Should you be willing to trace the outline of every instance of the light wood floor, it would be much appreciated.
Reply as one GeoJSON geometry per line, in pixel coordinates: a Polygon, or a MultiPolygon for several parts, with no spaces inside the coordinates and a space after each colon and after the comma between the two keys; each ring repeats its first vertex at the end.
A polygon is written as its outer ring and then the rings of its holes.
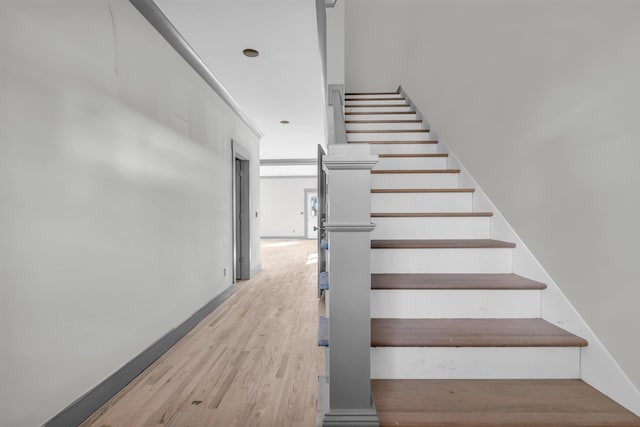
{"type": "Polygon", "coordinates": [[[177,344],[99,410],[84,422],[82,426],[108,427],[163,426],[189,427],[202,426],[314,426],[316,421],[317,376],[324,372],[324,353],[317,345],[318,316],[324,309],[316,294],[316,264],[307,260],[316,253],[315,241],[285,241],[267,240],[262,242],[262,271],[252,280],[239,283],[236,293],[198,325],[177,344]]]}

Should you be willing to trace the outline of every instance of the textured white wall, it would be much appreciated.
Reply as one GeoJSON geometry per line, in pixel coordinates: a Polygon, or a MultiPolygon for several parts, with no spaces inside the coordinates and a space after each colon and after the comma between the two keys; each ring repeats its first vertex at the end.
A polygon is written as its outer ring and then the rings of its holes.
{"type": "MultiPolygon", "coordinates": [[[[37,2],[1,2],[0,8],[0,271],[0,426],[38,426],[74,401],[232,284],[231,138],[245,145],[254,156],[252,204],[259,211],[258,146],[256,138],[126,0],[109,1],[37,2]]],[[[258,220],[254,215],[253,267],[259,263],[258,220]]]]}
{"type": "Polygon", "coordinates": [[[272,178],[262,177],[260,181],[261,190],[260,194],[261,200],[261,235],[265,237],[292,237],[305,238],[305,218],[304,214],[305,200],[304,190],[317,188],[317,178],[311,178],[280,177],[272,178]]]}
{"type": "Polygon", "coordinates": [[[640,56],[640,2],[593,0],[523,1],[499,0],[349,0],[346,4],[346,78],[348,90],[395,89],[401,83],[441,137],[451,147],[634,382],[640,386],[640,344],[636,338],[640,315],[639,257],[640,225],[636,218],[640,207],[640,166],[640,128],[637,123],[640,106],[640,56]]]}
{"type": "Polygon", "coordinates": [[[326,8],[327,24],[327,84],[345,84],[345,1],[338,1],[333,8],[326,8]]]}

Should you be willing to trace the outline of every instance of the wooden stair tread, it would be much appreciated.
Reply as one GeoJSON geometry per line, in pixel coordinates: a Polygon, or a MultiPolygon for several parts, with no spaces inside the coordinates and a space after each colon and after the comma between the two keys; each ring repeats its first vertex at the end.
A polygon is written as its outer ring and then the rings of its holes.
{"type": "Polygon", "coordinates": [[[406,213],[371,213],[371,218],[382,217],[392,218],[421,217],[492,217],[494,213],[490,212],[421,212],[410,212],[406,213]]]}
{"type": "Polygon", "coordinates": [[[388,112],[382,111],[376,111],[374,112],[346,112],[343,114],[348,115],[375,115],[394,114],[416,114],[416,111],[386,111],[388,112]]]}
{"type": "Polygon", "coordinates": [[[481,289],[486,290],[541,290],[546,288],[545,284],[511,273],[494,274],[490,273],[479,274],[473,273],[412,273],[408,274],[388,273],[384,274],[371,274],[371,289],[417,289],[432,290],[436,289],[455,290],[481,289]]]}
{"type": "Polygon", "coordinates": [[[439,142],[436,140],[411,140],[403,141],[399,140],[395,140],[375,141],[369,140],[367,141],[347,141],[351,144],[355,143],[378,144],[436,144],[439,142]]]}
{"type": "Polygon", "coordinates": [[[371,171],[371,174],[417,174],[440,173],[452,173],[456,174],[460,173],[460,169],[426,169],[422,170],[406,169],[398,169],[394,170],[390,169],[377,169],[371,171]]]}
{"type": "Polygon", "coordinates": [[[376,129],[372,130],[347,130],[346,133],[362,134],[365,133],[426,133],[431,132],[427,129],[393,129],[379,130],[376,129]]]}
{"type": "Polygon", "coordinates": [[[444,153],[431,153],[429,154],[378,154],[378,158],[441,158],[448,157],[448,154],[444,153]]]}
{"type": "Polygon", "coordinates": [[[410,239],[412,240],[404,239],[392,239],[388,240],[371,240],[371,249],[417,249],[421,248],[432,249],[456,249],[479,248],[513,248],[516,246],[514,243],[491,239],[410,239]]]}
{"type": "Polygon", "coordinates": [[[420,379],[404,379],[399,380],[371,380],[372,391],[381,427],[402,426],[421,426],[426,427],[445,426],[471,427],[490,426],[501,427],[564,426],[568,427],[585,426],[617,426],[640,427],[640,418],[579,379],[512,379],[468,380],[450,379],[442,380],[420,379]]]}
{"type": "Polygon", "coordinates": [[[352,101],[369,101],[373,100],[378,101],[382,100],[389,101],[405,101],[405,99],[406,98],[398,96],[400,97],[393,98],[379,97],[363,98],[359,98],[345,97],[345,102],[352,101]]]}
{"type": "Polygon", "coordinates": [[[375,318],[371,321],[371,346],[376,347],[580,347],[588,345],[587,341],[541,319],[407,319],[375,318]]]}
{"type": "Polygon", "coordinates": [[[369,124],[390,123],[392,124],[397,123],[420,123],[423,121],[421,120],[345,120],[346,125],[347,124],[369,124]]]}
{"type": "Polygon", "coordinates": [[[397,92],[348,92],[350,93],[345,93],[345,96],[362,95],[399,95],[399,93],[397,92]]]}
{"type": "Polygon", "coordinates": [[[445,188],[443,189],[371,189],[371,193],[472,193],[476,190],[472,188],[445,188]]]}
{"type": "Polygon", "coordinates": [[[346,104],[345,102],[345,108],[379,108],[400,107],[408,107],[411,105],[404,103],[406,104],[351,104],[346,104]]]}

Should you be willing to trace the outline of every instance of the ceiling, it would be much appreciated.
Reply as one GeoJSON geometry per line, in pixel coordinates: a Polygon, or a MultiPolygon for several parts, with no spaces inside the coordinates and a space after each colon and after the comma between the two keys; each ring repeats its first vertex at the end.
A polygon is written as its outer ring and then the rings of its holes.
{"type": "Polygon", "coordinates": [[[318,38],[315,2],[311,0],[231,0],[154,0],[157,5],[201,58],[242,109],[264,134],[260,144],[260,157],[272,159],[285,158],[315,158],[318,144],[323,141],[325,133],[322,70],[318,38]],[[246,48],[252,48],[261,52],[257,58],[248,58],[241,52],[246,48]],[[290,124],[281,124],[280,120],[288,120],[290,124]]]}

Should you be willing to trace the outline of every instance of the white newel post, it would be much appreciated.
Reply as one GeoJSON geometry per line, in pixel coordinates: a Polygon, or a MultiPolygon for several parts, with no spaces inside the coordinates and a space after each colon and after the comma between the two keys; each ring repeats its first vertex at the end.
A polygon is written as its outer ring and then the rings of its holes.
{"type": "Polygon", "coordinates": [[[327,308],[330,335],[328,353],[328,402],[323,403],[322,426],[378,426],[379,422],[371,394],[370,372],[370,233],[375,226],[370,219],[370,171],[377,162],[379,156],[370,154],[369,146],[365,144],[351,145],[330,145],[328,155],[324,156],[323,163],[328,175],[328,213],[325,225],[329,239],[330,302],[327,308]]]}

